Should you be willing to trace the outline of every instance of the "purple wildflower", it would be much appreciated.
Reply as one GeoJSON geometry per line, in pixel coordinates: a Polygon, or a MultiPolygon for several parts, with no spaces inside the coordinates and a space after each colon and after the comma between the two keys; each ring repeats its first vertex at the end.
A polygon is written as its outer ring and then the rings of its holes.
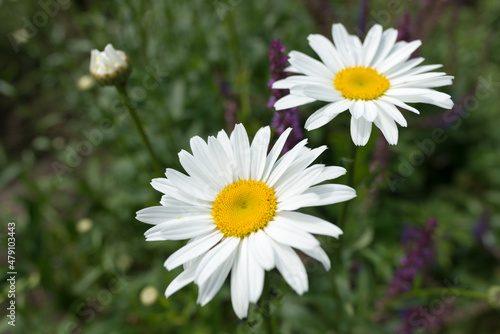
{"type": "Polygon", "coordinates": [[[359,16],[358,22],[358,26],[357,27],[361,35],[365,35],[366,33],[366,26],[370,0],[363,0],[361,6],[361,10],[359,16]]]}
{"type": "Polygon", "coordinates": [[[455,305],[454,298],[450,298],[442,299],[438,308],[422,307],[412,307],[401,311],[400,316],[403,320],[397,334],[411,334],[415,332],[421,332],[422,330],[429,331],[435,331],[444,324],[447,316],[452,312],[455,305]]]}
{"type": "MultiPolygon", "coordinates": [[[[271,124],[271,126],[277,135],[281,135],[287,128],[291,127],[292,131],[283,149],[283,154],[294,146],[304,137],[297,108],[284,109],[286,110],[275,111],[271,124]]],[[[287,66],[287,57],[285,53],[285,46],[278,40],[272,40],[269,53],[270,64],[271,80],[267,83],[270,88],[274,82],[285,78],[286,74],[284,70],[287,66]]],[[[289,94],[289,90],[277,89],[271,89],[272,95],[269,100],[267,106],[271,109],[277,100],[289,94]]]]}
{"type": "Polygon", "coordinates": [[[416,229],[412,227],[406,229],[403,234],[403,241],[406,246],[407,255],[401,259],[401,267],[396,271],[387,291],[387,297],[392,298],[402,293],[410,290],[414,279],[419,272],[421,270],[431,263],[434,253],[432,241],[433,234],[437,226],[437,220],[434,218],[430,218],[426,223],[422,230],[416,229]]]}
{"type": "Polygon", "coordinates": [[[236,101],[234,100],[228,100],[224,102],[224,113],[226,124],[226,129],[231,132],[234,128],[236,123],[238,123],[237,113],[238,109],[238,105],[236,101]]]}
{"type": "Polygon", "coordinates": [[[409,42],[413,40],[414,38],[413,29],[409,12],[406,10],[404,13],[402,18],[399,23],[398,28],[398,35],[397,40],[400,41],[405,41],[409,42]]]}
{"type": "Polygon", "coordinates": [[[223,78],[223,74],[219,72],[216,72],[216,79],[218,88],[221,95],[225,100],[223,105],[225,122],[226,122],[226,130],[230,132],[234,129],[235,125],[238,121],[237,115],[238,109],[237,97],[232,91],[230,84],[223,78]]]}
{"type": "MultiPolygon", "coordinates": [[[[437,222],[436,218],[430,217],[422,229],[411,227],[407,227],[403,230],[402,241],[407,255],[401,259],[401,267],[397,269],[387,289],[385,297],[377,303],[377,307],[382,313],[387,303],[393,298],[403,293],[411,290],[414,279],[419,272],[427,268],[430,264],[434,256],[434,252],[432,240],[434,232],[437,226],[437,222]]],[[[381,314],[375,318],[381,319],[381,314]]]]}
{"type": "Polygon", "coordinates": [[[472,232],[473,236],[480,242],[483,243],[483,240],[484,236],[490,228],[490,220],[491,214],[488,210],[484,210],[479,220],[475,225],[472,232]]]}

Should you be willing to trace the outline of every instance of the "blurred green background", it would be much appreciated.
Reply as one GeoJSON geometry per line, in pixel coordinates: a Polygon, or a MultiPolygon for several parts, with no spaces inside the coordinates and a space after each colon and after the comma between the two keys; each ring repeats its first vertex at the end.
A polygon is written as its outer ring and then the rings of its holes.
{"type": "MultiPolygon", "coordinates": [[[[396,333],[401,323],[400,310],[411,304],[433,309],[437,296],[404,299],[389,308],[384,319],[375,321],[376,301],[381,299],[404,251],[399,242],[404,225],[421,227],[430,215],[438,219],[439,227],[434,239],[436,255],[428,277],[419,277],[414,287],[444,287],[446,282],[458,282],[459,287],[483,293],[500,282],[500,212],[500,132],[498,128],[500,112],[500,3],[494,0],[442,1],[293,1],[279,2],[234,0],[196,1],[74,1],[64,0],[20,1],[1,0],[0,5],[0,107],[0,205],[2,254],[6,254],[8,221],[16,222],[16,328],[9,326],[7,316],[0,319],[0,332],[34,333],[263,333],[262,318],[253,305],[248,321],[238,321],[231,308],[228,283],[206,307],[195,305],[197,289],[193,283],[166,300],[162,293],[181,269],[168,272],[162,267],[165,259],[185,242],[145,242],[143,234],[148,227],[134,219],[136,210],[159,203],[160,195],[148,183],[157,176],[114,87],[98,87],[88,75],[90,50],[110,43],[127,53],[134,68],[127,87],[154,147],[164,166],[181,170],[177,155],[195,134],[205,138],[223,128],[231,130],[231,116],[244,123],[252,137],[258,128],[269,124],[274,111],[265,106],[270,95],[268,50],[271,40],[279,38],[288,47],[315,56],[307,44],[307,34],[324,33],[329,39],[331,23],[341,22],[354,34],[377,22],[387,28],[405,24],[412,39],[422,39],[423,45],[418,51],[427,64],[444,64],[443,71],[455,76],[454,86],[439,89],[450,94],[457,105],[452,114],[433,106],[419,105],[420,115],[405,113],[409,126],[400,130],[399,145],[387,148],[375,130],[368,145],[359,149],[355,178],[358,197],[350,203],[350,214],[344,237],[346,267],[339,271],[334,283],[345,291],[335,299],[330,297],[332,276],[316,263],[307,262],[311,290],[300,298],[274,273],[269,278],[274,289],[270,309],[281,333],[335,333],[339,326],[345,333],[396,333]],[[443,141],[431,141],[435,129],[442,129],[443,141]],[[377,157],[385,162],[373,170],[368,167],[377,157]],[[480,239],[473,233],[483,227],[480,239]]],[[[415,325],[414,333],[500,333],[499,311],[485,301],[458,295],[437,328],[430,330],[415,325]]],[[[325,164],[343,165],[350,143],[347,114],[324,127],[307,134],[310,148],[328,143],[329,149],[318,159],[325,164]]],[[[2,276],[1,315],[7,307],[7,257],[1,256],[2,276]]],[[[338,209],[336,205],[309,211],[334,223],[338,209]]],[[[302,123],[320,104],[301,106],[302,123]]],[[[337,181],[346,184],[346,176],[337,181]]]]}

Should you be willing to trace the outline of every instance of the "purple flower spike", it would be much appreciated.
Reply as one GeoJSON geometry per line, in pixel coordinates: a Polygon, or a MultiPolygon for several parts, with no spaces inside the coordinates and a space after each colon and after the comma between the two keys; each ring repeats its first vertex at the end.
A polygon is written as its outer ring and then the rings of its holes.
{"type": "Polygon", "coordinates": [[[420,271],[425,270],[430,264],[434,256],[433,239],[433,235],[437,227],[437,219],[432,217],[426,223],[422,229],[411,227],[407,227],[403,230],[402,241],[406,251],[406,255],[400,261],[401,266],[396,271],[387,289],[385,297],[377,303],[377,307],[381,312],[386,304],[393,298],[403,293],[411,290],[414,279],[420,271]]]}
{"type": "MultiPolygon", "coordinates": [[[[272,128],[277,135],[281,135],[287,128],[291,127],[292,131],[285,144],[283,150],[283,154],[293,147],[304,137],[297,108],[291,108],[289,109],[275,111],[271,124],[272,128]]],[[[287,66],[287,56],[285,53],[285,46],[278,40],[272,40],[270,47],[269,55],[270,65],[271,79],[268,83],[268,87],[272,87],[273,83],[286,77],[285,69],[287,66]]],[[[277,89],[271,89],[272,96],[269,99],[267,106],[271,109],[277,100],[289,94],[289,90],[277,89]]]]}
{"type": "Polygon", "coordinates": [[[408,11],[405,11],[402,18],[399,23],[398,28],[398,35],[397,40],[400,41],[405,41],[410,42],[413,38],[414,40],[413,32],[413,28],[412,28],[410,15],[408,11]]]}

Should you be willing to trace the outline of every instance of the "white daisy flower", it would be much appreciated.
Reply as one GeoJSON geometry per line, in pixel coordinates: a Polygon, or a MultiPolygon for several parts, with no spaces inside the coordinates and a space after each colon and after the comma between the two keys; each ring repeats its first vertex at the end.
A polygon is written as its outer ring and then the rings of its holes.
{"type": "Polygon", "coordinates": [[[285,130],[268,154],[271,133],[269,127],[261,128],[250,145],[244,125],[238,124],[230,137],[222,130],[216,137],[209,137],[207,143],[199,137],[192,137],[191,142],[192,155],[184,150],[179,153],[180,162],[189,176],[172,169],[167,169],[165,178],[153,179],[152,186],[163,194],[161,205],[140,210],[137,214],[137,220],[155,225],[145,233],[147,240],[175,240],[190,239],[188,243],[170,256],[164,264],[169,271],[183,264],[185,270],[171,282],[165,292],[166,298],[193,281],[199,288],[198,304],[205,305],[214,297],[231,271],[231,298],[234,311],[239,318],[247,317],[249,303],[256,303],[261,295],[264,282],[264,272],[277,268],[287,282],[299,295],[308,290],[308,280],[305,267],[293,247],[321,262],[326,269],[330,269],[330,260],[313,234],[325,235],[337,238],[342,232],[337,226],[317,217],[294,211],[299,208],[325,205],[349,200],[356,196],[354,189],[344,185],[332,184],[319,184],[344,174],[346,170],[340,167],[330,167],[320,164],[310,165],[327,147],[309,149],[305,147],[307,140],[303,140],[279,159],[280,154],[291,129],[285,130]]]}
{"type": "Polygon", "coordinates": [[[304,126],[308,131],[323,126],[345,110],[349,110],[351,114],[351,138],[356,145],[364,145],[368,142],[373,122],[382,132],[389,144],[396,145],[398,140],[398,131],[396,123],[406,128],[407,122],[397,107],[409,110],[418,114],[418,110],[406,104],[406,102],[418,102],[432,104],[449,110],[453,105],[449,95],[429,88],[451,85],[453,77],[441,72],[428,72],[443,66],[439,65],[416,66],[423,62],[424,58],[408,58],[421,44],[420,40],[409,42],[402,41],[396,42],[397,30],[391,28],[384,31],[380,25],[373,25],[362,44],[358,36],[350,35],[342,24],[333,24],[332,31],[334,44],[324,36],[316,34],[308,36],[309,44],[319,56],[322,62],[297,51],[289,52],[290,71],[301,74],[288,77],[273,84],[274,89],[290,89],[290,94],[277,101],[274,106],[278,110],[291,108],[318,100],[329,102],[309,117],[304,126]]]}
{"type": "Polygon", "coordinates": [[[89,69],[92,76],[102,85],[115,85],[124,83],[130,74],[131,68],[129,59],[125,52],[115,49],[111,44],[107,44],[103,52],[101,52],[96,49],[91,50],[91,59],[89,69]]]}

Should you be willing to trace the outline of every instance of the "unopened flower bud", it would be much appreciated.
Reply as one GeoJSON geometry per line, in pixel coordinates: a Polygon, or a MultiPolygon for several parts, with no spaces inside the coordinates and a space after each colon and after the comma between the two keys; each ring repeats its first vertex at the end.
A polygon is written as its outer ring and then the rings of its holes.
{"type": "Polygon", "coordinates": [[[90,73],[101,85],[115,85],[124,84],[131,72],[131,68],[129,59],[125,52],[119,50],[115,50],[111,44],[108,44],[102,53],[94,48],[91,52],[90,73]]]}

